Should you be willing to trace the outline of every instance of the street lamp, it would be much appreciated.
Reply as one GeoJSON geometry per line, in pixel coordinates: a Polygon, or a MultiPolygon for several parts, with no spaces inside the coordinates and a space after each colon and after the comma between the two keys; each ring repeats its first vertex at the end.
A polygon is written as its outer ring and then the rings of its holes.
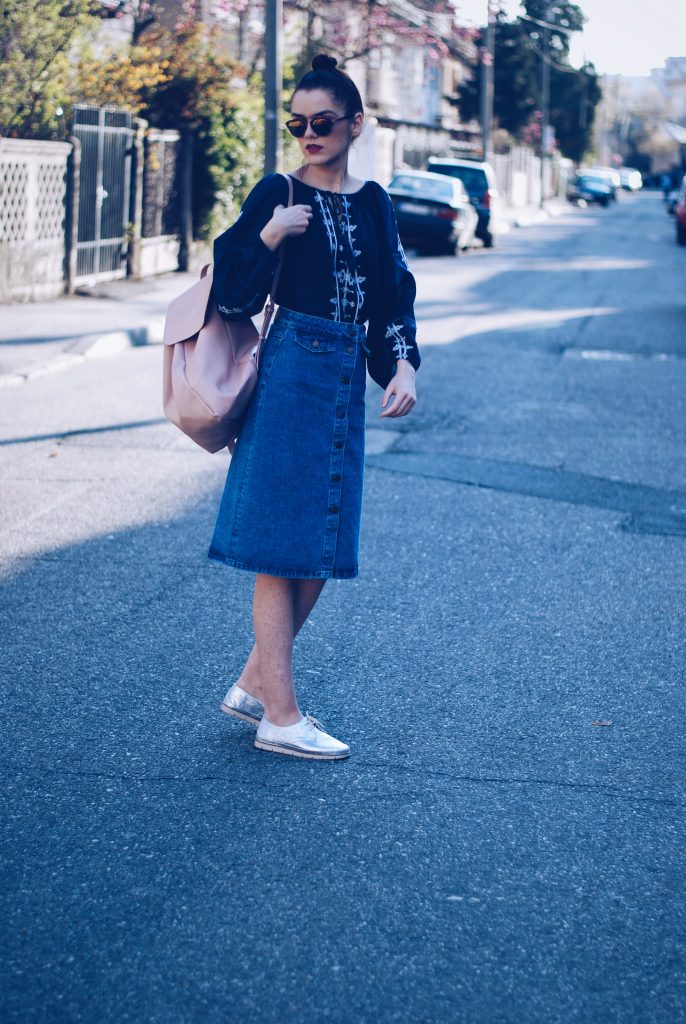
{"type": "Polygon", "coordinates": [[[543,207],[545,201],[546,173],[547,164],[550,148],[550,127],[549,123],[550,117],[550,30],[549,25],[552,14],[552,7],[548,5],[545,15],[546,24],[543,29],[542,38],[541,85],[541,127],[540,206],[543,207]]]}
{"type": "Polygon", "coordinates": [[[494,87],[495,13],[494,0],[487,0],[487,18],[485,36],[481,50],[481,122],[483,146],[483,161],[489,161],[491,156],[492,144],[491,140],[494,102],[494,87]]]}
{"type": "Polygon", "coordinates": [[[550,37],[551,29],[569,35],[571,30],[552,22],[555,4],[549,3],[546,8],[544,21],[524,14],[519,16],[520,20],[532,23],[542,29],[541,38],[541,48],[538,52],[541,58],[541,134],[540,157],[540,205],[544,206],[545,192],[547,159],[552,155],[552,147],[553,136],[550,120],[550,69],[553,62],[551,54],[550,37]]]}
{"type": "Polygon", "coordinates": [[[264,175],[279,171],[281,164],[281,135],[280,124],[282,77],[282,0],[266,0],[265,11],[265,65],[264,86],[265,106],[264,149],[264,175]]]}

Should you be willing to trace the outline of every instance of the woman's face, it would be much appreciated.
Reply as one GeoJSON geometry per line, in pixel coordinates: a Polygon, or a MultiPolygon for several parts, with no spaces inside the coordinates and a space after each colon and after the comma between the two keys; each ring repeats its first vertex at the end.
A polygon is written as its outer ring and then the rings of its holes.
{"type": "Polygon", "coordinates": [[[306,133],[297,139],[302,153],[309,164],[320,166],[338,162],[346,154],[353,139],[357,138],[362,128],[363,116],[360,112],[352,117],[345,117],[346,113],[339,102],[327,90],[317,89],[313,90],[299,90],[294,94],[291,106],[291,117],[299,116],[308,119],[306,133]],[[334,124],[329,135],[318,137],[312,129],[309,119],[317,115],[323,115],[333,119],[342,118],[334,124]]]}

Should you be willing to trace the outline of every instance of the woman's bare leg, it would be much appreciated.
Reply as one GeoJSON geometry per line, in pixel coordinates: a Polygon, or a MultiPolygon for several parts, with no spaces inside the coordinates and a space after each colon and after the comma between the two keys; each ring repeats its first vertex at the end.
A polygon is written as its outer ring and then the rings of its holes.
{"type": "MultiPolygon", "coordinates": [[[[322,579],[307,579],[297,580],[293,579],[286,581],[291,584],[294,592],[293,613],[293,638],[297,635],[306,620],[319,597],[326,581],[322,579]]],[[[263,701],[263,687],[260,672],[260,659],[256,643],[252,649],[241,674],[237,681],[238,685],[247,692],[263,701]]],[[[257,577],[255,587],[257,588],[257,577]]]]}
{"type": "Polygon", "coordinates": [[[302,716],[297,704],[293,685],[292,666],[293,639],[312,608],[323,586],[323,581],[311,580],[302,581],[257,574],[253,602],[254,624],[260,685],[259,696],[265,707],[265,718],[277,725],[289,725],[299,721],[302,716]]]}
{"type": "Polygon", "coordinates": [[[294,607],[294,638],[309,616],[321,593],[325,583],[326,579],[301,579],[292,581],[296,586],[296,595],[294,607]]]}

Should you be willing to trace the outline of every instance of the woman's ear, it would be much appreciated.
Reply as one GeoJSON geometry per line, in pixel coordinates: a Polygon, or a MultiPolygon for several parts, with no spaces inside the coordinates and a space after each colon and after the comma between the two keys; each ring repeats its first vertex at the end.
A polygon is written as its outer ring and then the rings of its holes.
{"type": "Polygon", "coordinates": [[[360,111],[354,115],[352,123],[352,138],[355,139],[359,137],[364,127],[364,116],[360,111]]]}

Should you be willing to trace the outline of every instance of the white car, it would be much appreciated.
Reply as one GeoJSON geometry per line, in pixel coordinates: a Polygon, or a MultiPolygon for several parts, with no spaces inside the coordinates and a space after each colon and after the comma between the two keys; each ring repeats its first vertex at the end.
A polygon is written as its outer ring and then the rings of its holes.
{"type": "Polygon", "coordinates": [[[615,168],[604,166],[596,166],[588,169],[589,171],[595,173],[601,173],[605,175],[613,187],[617,189],[621,188],[621,179],[619,171],[615,168]]]}
{"type": "Polygon", "coordinates": [[[643,182],[641,172],[634,168],[626,167],[621,167],[619,173],[621,186],[624,190],[632,192],[640,190],[643,186],[643,182]]]}

